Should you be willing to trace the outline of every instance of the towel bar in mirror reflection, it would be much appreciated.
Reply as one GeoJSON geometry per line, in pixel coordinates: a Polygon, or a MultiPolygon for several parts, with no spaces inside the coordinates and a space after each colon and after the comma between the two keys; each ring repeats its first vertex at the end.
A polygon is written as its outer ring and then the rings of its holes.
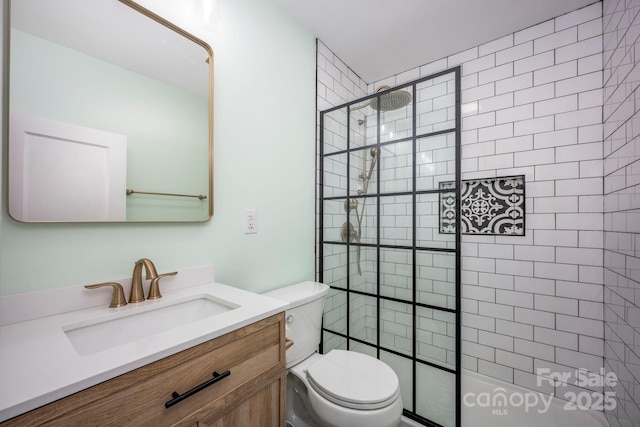
{"type": "Polygon", "coordinates": [[[178,194],[172,193],[152,192],[140,191],[131,189],[127,189],[126,194],[127,196],[135,194],[153,195],[160,196],[184,197],[194,198],[198,198],[200,200],[204,200],[208,197],[204,194],[193,195],[191,194],[178,194]]]}

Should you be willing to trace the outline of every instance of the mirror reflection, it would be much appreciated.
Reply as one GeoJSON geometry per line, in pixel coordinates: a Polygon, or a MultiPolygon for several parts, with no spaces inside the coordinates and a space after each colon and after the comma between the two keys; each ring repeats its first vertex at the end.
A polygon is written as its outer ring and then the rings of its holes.
{"type": "Polygon", "coordinates": [[[212,158],[212,89],[213,61],[211,49],[207,44],[127,0],[12,0],[10,6],[9,62],[8,212],[15,220],[27,222],[163,221],[206,221],[213,215],[212,158]]]}

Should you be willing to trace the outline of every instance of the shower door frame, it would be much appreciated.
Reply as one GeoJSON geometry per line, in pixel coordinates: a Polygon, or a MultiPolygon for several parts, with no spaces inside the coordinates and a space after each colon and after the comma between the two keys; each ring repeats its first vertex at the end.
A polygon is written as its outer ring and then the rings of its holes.
{"type": "MultiPolygon", "coordinates": [[[[412,364],[412,412],[403,408],[403,415],[428,426],[437,427],[441,425],[417,414],[416,381],[417,363],[423,364],[455,374],[455,427],[461,427],[461,218],[460,212],[461,184],[461,66],[456,66],[394,87],[320,112],[320,122],[318,192],[319,225],[318,229],[318,280],[323,283],[324,275],[324,243],[346,245],[346,288],[332,287],[332,289],[346,292],[346,334],[326,329],[323,324],[320,350],[323,354],[324,336],[325,331],[344,338],[348,350],[352,340],[374,348],[379,359],[381,350],[411,360],[412,364]],[[380,204],[377,202],[376,227],[376,244],[328,241],[324,241],[324,201],[329,200],[361,198],[350,194],[350,153],[366,147],[377,147],[380,155],[381,139],[380,123],[381,112],[377,110],[376,135],[375,144],[367,145],[366,140],[363,147],[352,149],[350,145],[351,131],[351,107],[394,90],[410,88],[414,97],[411,103],[412,115],[412,136],[398,140],[386,142],[382,144],[408,140],[412,142],[413,150],[413,186],[411,192],[391,193],[380,193],[380,161],[376,170],[376,191],[374,195],[363,195],[379,201],[381,196],[412,196],[412,246],[397,246],[380,244],[380,204]],[[440,195],[451,190],[436,188],[416,191],[416,144],[419,139],[437,136],[445,134],[455,134],[455,192],[455,249],[417,246],[416,241],[417,220],[416,205],[417,195],[428,194],[440,195]],[[455,309],[451,309],[417,302],[416,254],[418,250],[451,253],[455,254],[455,309]],[[416,334],[417,324],[416,306],[455,314],[455,370],[422,360],[418,359],[416,334]],[[455,97],[455,126],[443,130],[417,135],[417,119],[416,102],[417,84],[454,73],[455,97]],[[380,247],[388,249],[410,249],[412,256],[412,301],[380,295],[380,247]],[[380,332],[381,300],[395,301],[410,305],[412,309],[412,342],[413,350],[411,356],[380,345],[380,332]],[[376,298],[376,345],[350,335],[350,294],[358,294],[376,298]],[[376,249],[376,290],[374,295],[364,292],[350,289],[351,266],[350,251],[352,246],[372,247],[376,249]],[[347,107],[347,149],[324,154],[324,118],[325,114],[347,107]],[[324,160],[328,155],[347,154],[346,196],[324,197],[324,160]]],[[[346,213],[346,218],[348,223],[350,214],[346,213]]]]}

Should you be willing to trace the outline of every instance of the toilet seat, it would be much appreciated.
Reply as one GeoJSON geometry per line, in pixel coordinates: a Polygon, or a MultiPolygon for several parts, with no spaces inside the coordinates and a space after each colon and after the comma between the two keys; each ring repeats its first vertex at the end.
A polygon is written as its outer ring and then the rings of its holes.
{"type": "Polygon", "coordinates": [[[317,393],[326,399],[343,407],[362,410],[380,409],[388,406],[398,399],[400,394],[398,377],[392,369],[383,362],[373,357],[360,353],[342,350],[332,350],[308,366],[306,370],[307,380],[317,393]]]}

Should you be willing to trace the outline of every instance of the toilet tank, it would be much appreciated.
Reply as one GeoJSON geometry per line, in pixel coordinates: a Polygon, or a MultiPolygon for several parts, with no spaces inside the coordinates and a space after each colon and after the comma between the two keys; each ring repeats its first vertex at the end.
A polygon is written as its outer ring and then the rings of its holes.
{"type": "Polygon", "coordinates": [[[264,295],[288,302],[290,306],[286,311],[286,322],[295,344],[286,351],[286,363],[287,369],[305,359],[316,351],[320,343],[323,309],[325,297],[329,289],[328,285],[317,282],[308,281],[277,289],[266,293],[264,295]]]}

